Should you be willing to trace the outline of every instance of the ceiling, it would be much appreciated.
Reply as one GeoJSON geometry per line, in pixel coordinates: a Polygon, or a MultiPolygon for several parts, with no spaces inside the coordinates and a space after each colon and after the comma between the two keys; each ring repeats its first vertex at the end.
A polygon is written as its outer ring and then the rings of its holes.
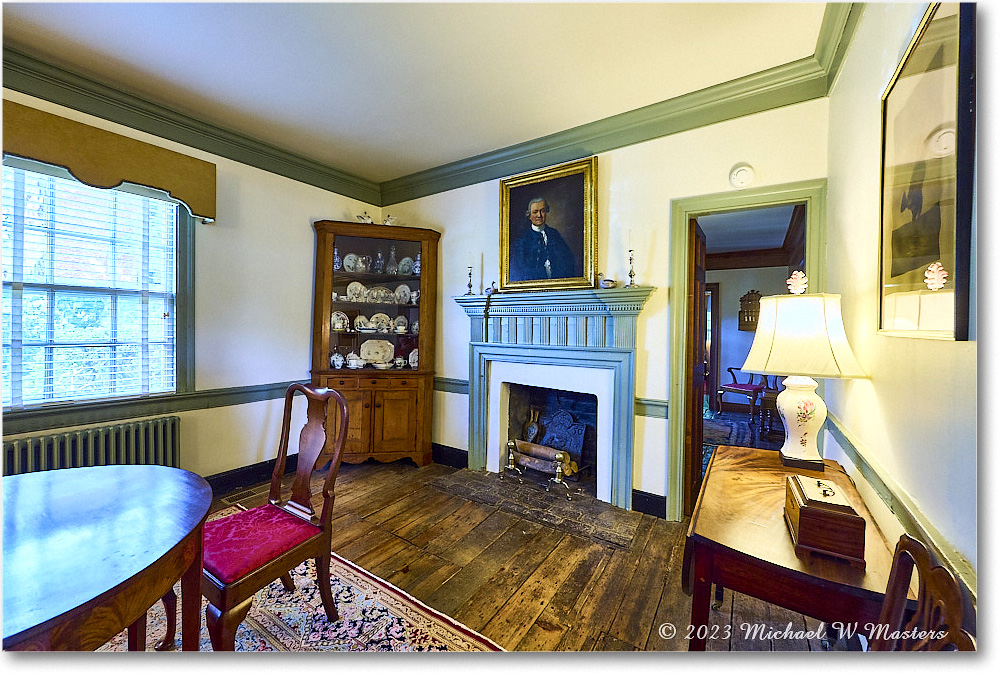
{"type": "Polygon", "coordinates": [[[706,234],[706,252],[710,254],[750,250],[778,249],[782,247],[792,218],[795,204],[734,211],[702,215],[697,218],[698,224],[706,234]]]}
{"type": "MultiPolygon", "coordinates": [[[[810,56],[816,51],[825,3],[405,3],[44,3],[3,3],[4,46],[188,116],[377,184],[554,134],[810,56]]],[[[712,247],[729,246],[719,238],[727,231],[743,231],[742,246],[770,247],[744,238],[761,227],[729,224],[708,241],[712,247]]],[[[778,236],[774,228],[762,234],[773,239],[778,236]]]]}

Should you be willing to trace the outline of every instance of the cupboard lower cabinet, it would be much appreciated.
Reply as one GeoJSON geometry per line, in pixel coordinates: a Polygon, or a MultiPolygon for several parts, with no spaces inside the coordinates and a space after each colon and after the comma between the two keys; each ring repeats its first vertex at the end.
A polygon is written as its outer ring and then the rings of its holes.
{"type": "MultiPolygon", "coordinates": [[[[348,426],[342,461],[350,463],[360,463],[370,458],[385,462],[409,457],[420,467],[432,461],[429,440],[420,437],[418,430],[424,427],[423,419],[424,398],[432,394],[424,386],[426,378],[417,376],[409,377],[334,377],[324,377],[322,385],[338,390],[348,404],[348,426]]],[[[337,431],[338,418],[334,410],[329,421],[332,430],[337,431]]]]}

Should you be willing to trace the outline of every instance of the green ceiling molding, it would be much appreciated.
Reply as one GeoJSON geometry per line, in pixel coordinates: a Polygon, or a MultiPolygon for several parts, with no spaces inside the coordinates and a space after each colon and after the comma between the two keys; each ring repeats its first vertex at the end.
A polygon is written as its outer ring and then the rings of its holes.
{"type": "Polygon", "coordinates": [[[814,56],[554,134],[378,184],[171,110],[11,49],[3,50],[3,85],[11,89],[84,112],[364,202],[381,207],[596,154],[707,125],[826,96],[840,68],[864,7],[863,3],[829,3],[826,7],[814,56]]]}
{"type": "Polygon", "coordinates": [[[236,133],[223,129],[150,102],[8,48],[3,49],[3,86],[33,96],[248,165],[371,204],[380,204],[380,190],[377,184],[236,133]]]}

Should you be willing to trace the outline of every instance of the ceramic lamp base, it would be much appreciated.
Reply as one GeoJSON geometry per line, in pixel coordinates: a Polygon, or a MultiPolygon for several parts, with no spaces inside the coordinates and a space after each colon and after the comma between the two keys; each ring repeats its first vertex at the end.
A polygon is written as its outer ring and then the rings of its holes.
{"type": "Polygon", "coordinates": [[[783,380],[784,389],[776,398],[776,407],[784,424],[785,434],[784,444],[779,452],[783,465],[796,468],[818,471],[823,471],[825,466],[817,446],[817,436],[827,416],[827,409],[823,400],[816,393],[817,382],[811,378],[800,376],[790,376],[783,380]]]}

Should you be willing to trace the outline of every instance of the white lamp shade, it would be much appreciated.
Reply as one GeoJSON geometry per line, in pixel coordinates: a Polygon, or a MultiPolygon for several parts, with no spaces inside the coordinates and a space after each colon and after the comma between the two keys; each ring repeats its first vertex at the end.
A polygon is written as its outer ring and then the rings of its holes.
{"type": "Polygon", "coordinates": [[[761,297],[758,322],[752,347],[742,368],[743,372],[826,378],[843,378],[866,377],[847,340],[841,313],[840,294],[804,294],[761,297]]]}

